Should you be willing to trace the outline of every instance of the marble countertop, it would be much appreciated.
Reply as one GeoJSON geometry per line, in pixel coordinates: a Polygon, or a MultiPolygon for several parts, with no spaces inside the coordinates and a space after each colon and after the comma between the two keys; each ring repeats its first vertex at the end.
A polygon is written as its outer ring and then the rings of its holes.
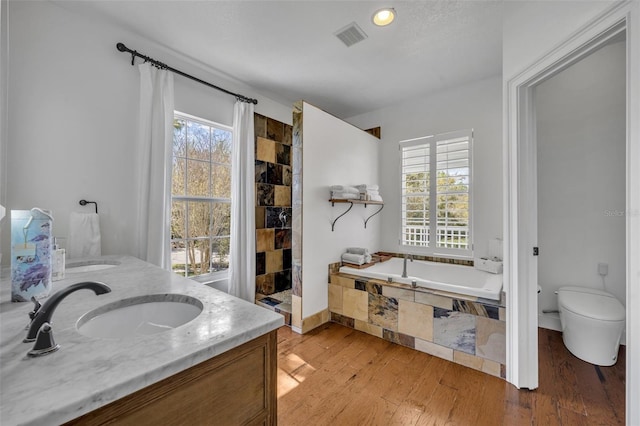
{"type": "MultiPolygon", "coordinates": [[[[116,267],[90,272],[72,272],[68,269],[64,280],[54,282],[51,294],[74,283],[90,280],[100,281],[112,288],[111,292],[97,297],[91,290],[76,291],[61,302],[52,316],[52,326],[56,343],[61,346],[58,351],[42,357],[33,358],[26,356],[34,343],[23,343],[33,303],[10,303],[10,278],[5,270],[0,281],[0,425],[27,424],[59,424],[73,419],[280,327],[284,322],[281,315],[154,266],[132,257],[122,256],[102,256],[99,261],[120,262],[116,267]],[[152,294],[183,294],[199,299],[204,307],[200,315],[190,322],[174,329],[156,334],[120,339],[105,339],[86,337],[76,330],[76,321],[86,312],[121,299],[152,294]]],[[[99,259],[87,259],[84,264],[91,264],[99,259]]]]}

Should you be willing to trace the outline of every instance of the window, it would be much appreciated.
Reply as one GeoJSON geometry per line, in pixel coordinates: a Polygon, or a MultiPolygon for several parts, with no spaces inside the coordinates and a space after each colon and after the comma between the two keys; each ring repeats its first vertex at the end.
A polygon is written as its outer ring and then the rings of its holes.
{"type": "Polygon", "coordinates": [[[184,114],[176,112],[174,118],[172,170],[171,231],[172,271],[184,276],[200,276],[228,270],[229,260],[231,184],[231,160],[232,132],[230,128],[184,114]]]}
{"type": "Polygon", "coordinates": [[[400,142],[401,160],[402,209],[401,244],[410,248],[417,248],[428,254],[458,255],[468,257],[472,256],[471,209],[471,160],[472,130],[464,130],[400,142]]]}

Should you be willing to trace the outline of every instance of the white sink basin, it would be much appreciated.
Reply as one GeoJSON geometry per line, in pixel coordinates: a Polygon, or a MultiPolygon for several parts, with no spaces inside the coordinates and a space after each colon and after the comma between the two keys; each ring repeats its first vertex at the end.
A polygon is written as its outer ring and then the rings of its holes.
{"type": "Polygon", "coordinates": [[[170,330],[185,324],[196,318],[203,311],[203,305],[198,299],[188,296],[176,294],[155,294],[125,299],[102,306],[83,315],[77,322],[76,326],[79,332],[87,337],[108,338],[123,338],[154,334],[170,330]]]}
{"type": "Polygon", "coordinates": [[[68,263],[65,268],[65,273],[80,273],[96,271],[113,268],[119,265],[119,262],[111,261],[87,261],[89,262],[68,263]]]}

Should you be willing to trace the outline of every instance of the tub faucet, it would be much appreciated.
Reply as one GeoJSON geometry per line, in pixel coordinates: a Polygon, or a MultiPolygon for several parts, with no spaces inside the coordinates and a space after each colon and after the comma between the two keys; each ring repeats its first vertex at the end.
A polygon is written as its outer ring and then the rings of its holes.
{"type": "Polygon", "coordinates": [[[97,296],[112,291],[107,285],[99,282],[88,281],[72,285],[55,293],[40,307],[36,309],[29,327],[27,335],[23,342],[34,342],[42,327],[45,333],[50,333],[50,324],[53,313],[60,302],[73,292],[83,289],[88,289],[93,290],[97,296]],[[43,328],[45,322],[47,326],[43,328]]]}
{"type": "Polygon", "coordinates": [[[407,272],[407,259],[409,259],[412,263],[413,261],[413,255],[405,253],[404,255],[403,266],[402,278],[406,278],[408,277],[407,272]]]}

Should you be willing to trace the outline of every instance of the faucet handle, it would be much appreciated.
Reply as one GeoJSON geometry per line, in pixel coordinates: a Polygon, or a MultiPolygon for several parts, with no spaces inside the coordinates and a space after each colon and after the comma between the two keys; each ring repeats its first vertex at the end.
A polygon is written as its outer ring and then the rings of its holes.
{"type": "Polygon", "coordinates": [[[35,317],[42,305],[40,303],[35,297],[36,296],[32,296],[30,300],[34,303],[34,310],[28,313],[30,320],[29,324],[25,327],[25,330],[29,330],[31,323],[35,317]]]}
{"type": "Polygon", "coordinates": [[[58,350],[60,346],[55,343],[54,339],[51,325],[47,322],[43,323],[38,332],[34,346],[28,353],[28,356],[33,357],[43,356],[58,350]]]}
{"type": "Polygon", "coordinates": [[[29,314],[30,319],[33,320],[33,319],[41,307],[42,306],[39,301],[34,297],[36,296],[32,296],[31,299],[31,300],[34,304],[34,310],[31,312],[29,314]]]}

